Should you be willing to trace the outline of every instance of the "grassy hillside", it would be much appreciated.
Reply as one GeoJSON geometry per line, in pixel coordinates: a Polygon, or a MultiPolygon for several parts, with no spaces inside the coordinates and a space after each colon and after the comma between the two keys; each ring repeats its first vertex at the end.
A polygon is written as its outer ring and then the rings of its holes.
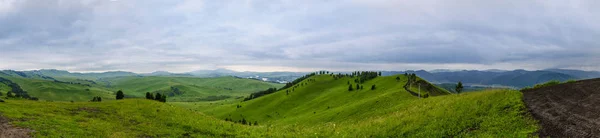
{"type": "Polygon", "coordinates": [[[127,96],[144,97],[146,92],[154,93],[158,92],[170,95],[168,101],[212,101],[217,100],[239,98],[253,92],[264,90],[270,88],[279,88],[283,86],[283,84],[269,83],[256,80],[236,78],[234,77],[206,78],[182,77],[159,77],[155,76],[151,77],[121,77],[104,79],[101,81],[109,82],[108,87],[114,90],[123,90],[127,96]]]}
{"type": "Polygon", "coordinates": [[[0,115],[10,118],[16,126],[29,128],[36,131],[32,134],[37,137],[182,137],[187,136],[196,137],[205,136],[218,137],[246,136],[261,137],[261,134],[269,134],[267,133],[253,133],[263,129],[261,129],[230,123],[181,108],[171,106],[166,104],[148,100],[134,100],[112,101],[96,103],[88,102],[77,102],[73,103],[65,102],[39,102],[23,100],[7,100],[7,103],[0,103],[0,115]]]}
{"type": "Polygon", "coordinates": [[[26,78],[16,77],[8,77],[5,79],[9,79],[13,82],[16,83],[25,91],[30,95],[44,100],[55,101],[90,101],[93,97],[98,96],[102,97],[104,99],[114,99],[114,92],[97,86],[91,85],[72,84],[68,83],[51,81],[47,80],[26,78]]]}
{"type": "MultiPolygon", "coordinates": [[[[406,95],[395,93],[368,98],[363,101],[351,102],[328,110],[320,108],[311,110],[318,113],[305,114],[291,110],[298,110],[293,106],[284,114],[290,116],[266,120],[280,120],[276,121],[259,122],[258,126],[249,126],[225,121],[215,118],[177,106],[148,100],[137,100],[107,101],[97,103],[87,102],[40,102],[24,100],[9,100],[5,103],[0,103],[0,114],[12,120],[13,125],[34,129],[33,135],[37,137],[181,137],[189,136],[194,137],[526,137],[531,136],[537,129],[536,122],[526,116],[521,98],[521,93],[508,90],[496,90],[483,92],[432,97],[424,99],[406,98],[400,101],[398,97],[406,95]],[[294,117],[292,113],[298,113],[294,117]]],[[[314,101],[309,101],[304,104],[315,106],[314,101]]],[[[276,112],[287,110],[282,108],[276,112]]],[[[315,103],[328,105],[330,103],[315,103]]]]}
{"type": "MultiPolygon", "coordinates": [[[[485,92],[454,95],[436,96],[420,99],[412,95],[403,88],[408,79],[401,74],[399,82],[395,80],[396,76],[384,77],[379,77],[364,83],[365,89],[360,90],[348,91],[348,82],[355,86],[351,78],[336,79],[327,75],[310,77],[316,81],[304,81],[305,85],[300,86],[288,94],[285,90],[252,100],[238,103],[221,105],[217,104],[196,106],[182,105],[224,119],[257,121],[262,124],[278,127],[295,126],[288,131],[298,132],[307,131],[299,128],[306,128],[312,131],[318,131],[321,136],[345,136],[350,137],[361,136],[406,137],[442,137],[471,136],[478,137],[485,136],[526,137],[537,130],[536,123],[528,116],[524,116],[526,112],[521,101],[521,93],[509,90],[494,90],[485,92]],[[376,90],[370,90],[370,85],[376,84],[376,90]]],[[[446,92],[434,86],[428,91],[422,86],[422,94],[440,95],[440,92],[446,92]]],[[[415,89],[414,85],[411,89],[415,89]]]]}
{"type": "MultiPolygon", "coordinates": [[[[77,78],[77,76],[62,76],[58,75],[51,77],[38,74],[33,72],[1,71],[0,78],[5,78],[17,84],[32,97],[36,97],[42,100],[55,101],[88,101],[97,96],[101,97],[105,100],[111,100],[115,98],[114,93],[119,90],[123,90],[127,97],[145,97],[146,92],[158,93],[157,92],[169,95],[168,101],[215,101],[229,99],[241,98],[250,93],[271,88],[278,88],[283,86],[283,84],[277,84],[248,79],[241,79],[232,77],[210,78],[180,77],[152,77],[136,76],[105,78],[90,80],[83,78],[77,78]]],[[[11,89],[0,86],[0,92],[5,93],[11,89]]]]}

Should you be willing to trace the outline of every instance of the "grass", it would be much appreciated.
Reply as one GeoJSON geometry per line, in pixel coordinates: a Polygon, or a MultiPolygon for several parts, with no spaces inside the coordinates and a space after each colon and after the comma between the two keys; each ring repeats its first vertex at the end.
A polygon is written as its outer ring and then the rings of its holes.
{"type": "Polygon", "coordinates": [[[74,84],[63,83],[46,80],[26,78],[6,77],[15,83],[19,84],[20,87],[30,95],[34,97],[37,97],[43,100],[52,101],[90,101],[93,97],[98,96],[102,97],[104,99],[115,99],[114,92],[98,86],[93,85],[89,86],[74,84]]]}
{"type": "Polygon", "coordinates": [[[28,128],[35,130],[33,134],[36,137],[180,137],[189,135],[193,137],[207,136],[216,137],[247,136],[259,137],[261,133],[255,134],[251,133],[252,127],[244,126],[222,121],[202,114],[166,104],[148,100],[132,100],[112,101],[96,103],[88,102],[39,102],[23,100],[6,100],[8,102],[0,104],[0,112],[4,116],[12,119],[15,125],[28,128]]]}
{"type": "Polygon", "coordinates": [[[231,100],[214,102],[200,102],[188,103],[184,102],[164,103],[140,99],[133,99],[95,103],[89,102],[41,102],[9,99],[6,103],[0,103],[0,115],[10,118],[15,125],[35,130],[34,135],[38,137],[181,137],[187,136],[196,137],[533,137],[538,128],[537,123],[527,114],[520,92],[512,90],[490,90],[474,93],[454,94],[435,96],[420,99],[411,95],[402,88],[408,79],[402,76],[400,81],[395,80],[396,76],[386,77],[379,77],[364,83],[365,89],[349,91],[347,82],[353,78],[334,79],[327,75],[310,77],[316,81],[304,81],[307,85],[297,87],[287,95],[285,90],[245,102],[231,100]],[[250,126],[224,121],[225,117],[238,120],[243,118],[251,122],[257,121],[260,125],[250,126]],[[376,91],[369,89],[374,83],[377,87],[376,91]],[[240,104],[242,108],[235,108],[240,104]]]}
{"type": "MultiPolygon", "coordinates": [[[[296,126],[292,128],[308,128],[320,130],[323,136],[367,137],[371,136],[386,137],[449,137],[462,136],[485,137],[495,136],[518,137],[526,137],[533,134],[537,129],[535,121],[526,114],[525,106],[521,101],[522,94],[517,91],[509,90],[493,90],[477,93],[438,96],[422,99],[411,95],[402,88],[408,79],[402,76],[400,81],[395,80],[396,76],[386,77],[381,77],[365,82],[364,86],[370,86],[376,84],[377,90],[365,89],[361,90],[349,91],[347,82],[354,79],[348,78],[336,80],[326,75],[313,77],[317,82],[306,81],[307,85],[297,88],[287,96],[285,90],[253,100],[245,102],[217,103],[193,105],[178,104],[222,119],[229,118],[236,120],[244,119],[278,127],[296,126]],[[236,107],[241,104],[241,108],[236,107]]],[[[422,89],[423,94],[429,92],[422,89]]],[[[289,131],[302,131],[293,129],[289,131]]]]}
{"type": "MultiPolygon", "coordinates": [[[[49,80],[33,78],[28,78],[13,76],[2,76],[20,85],[24,91],[27,91],[29,95],[48,101],[88,101],[97,96],[101,97],[105,100],[110,100],[115,99],[115,92],[122,89],[127,97],[145,97],[145,92],[157,92],[168,93],[172,92],[171,87],[179,89],[181,95],[170,95],[167,101],[209,101],[230,100],[246,96],[250,93],[271,88],[278,88],[284,86],[281,84],[271,83],[248,79],[242,79],[231,77],[209,78],[179,77],[127,77],[105,78],[91,82],[86,80],[70,78],[55,78],[64,82],[57,82],[49,80]]],[[[5,93],[8,91],[0,84],[0,92],[5,93]]]]}
{"type": "Polygon", "coordinates": [[[534,85],[533,87],[526,87],[520,90],[522,91],[536,89],[547,87],[548,87],[561,84],[570,83],[577,82],[574,80],[568,80],[564,82],[561,82],[557,80],[552,80],[550,81],[534,85]]]}
{"type": "Polygon", "coordinates": [[[125,93],[127,95],[138,97],[144,97],[146,92],[172,92],[172,87],[179,89],[183,94],[169,96],[169,101],[212,101],[213,97],[222,97],[227,96],[232,97],[226,99],[233,99],[249,95],[251,93],[268,89],[269,88],[279,88],[283,86],[283,84],[269,83],[256,80],[236,78],[234,77],[206,78],[182,77],[120,77],[116,78],[105,79],[109,82],[112,90],[122,89],[125,93]]]}

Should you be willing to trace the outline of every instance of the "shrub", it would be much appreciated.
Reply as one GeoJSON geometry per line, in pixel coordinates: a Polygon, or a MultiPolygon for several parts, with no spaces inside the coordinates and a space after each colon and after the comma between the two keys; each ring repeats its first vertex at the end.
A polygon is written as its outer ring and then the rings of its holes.
{"type": "Polygon", "coordinates": [[[116,99],[119,100],[123,99],[124,98],[124,94],[120,89],[116,94],[116,99]]]}
{"type": "Polygon", "coordinates": [[[154,100],[154,96],[149,92],[147,92],[146,95],[146,99],[154,100]]]}

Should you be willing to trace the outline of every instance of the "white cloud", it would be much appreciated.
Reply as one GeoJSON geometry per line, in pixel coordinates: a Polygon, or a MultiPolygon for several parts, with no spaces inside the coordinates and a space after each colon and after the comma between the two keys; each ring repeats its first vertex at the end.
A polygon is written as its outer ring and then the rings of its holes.
{"type": "Polygon", "coordinates": [[[123,70],[141,72],[164,70],[179,72],[224,67],[240,70],[246,69],[255,71],[328,69],[333,70],[391,70],[449,68],[456,69],[486,69],[490,68],[509,69],[523,68],[527,69],[562,68],[600,69],[600,60],[589,60],[600,58],[600,43],[596,40],[600,35],[600,3],[592,0],[554,1],[541,0],[527,1],[511,0],[499,1],[460,0],[454,1],[432,0],[415,1],[401,0],[336,0],[330,1],[310,0],[300,1],[278,0],[217,1],[187,0],[162,1],[158,0],[121,0],[117,1],[101,0],[70,1],[54,0],[41,1],[25,0],[19,1],[5,0],[0,2],[0,64],[0,69],[28,69],[51,68],[86,71],[123,70]]]}

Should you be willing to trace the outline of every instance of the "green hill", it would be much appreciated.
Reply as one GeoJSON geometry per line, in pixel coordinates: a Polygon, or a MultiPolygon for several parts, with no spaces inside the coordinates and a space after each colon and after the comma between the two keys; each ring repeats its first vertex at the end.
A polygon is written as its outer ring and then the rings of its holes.
{"type": "Polygon", "coordinates": [[[260,137],[267,133],[260,127],[253,127],[231,123],[227,122],[181,108],[158,102],[147,100],[129,100],[98,102],[40,102],[24,100],[7,100],[6,103],[0,103],[0,113],[5,117],[11,119],[13,124],[20,127],[25,127],[35,130],[32,135],[36,137],[184,137],[188,136],[195,137],[231,137],[235,136],[260,137]]]}
{"type": "MultiPolygon", "coordinates": [[[[325,136],[343,136],[352,137],[359,136],[406,137],[422,137],[491,136],[524,137],[533,134],[537,129],[535,122],[528,116],[524,115],[525,111],[520,92],[508,90],[494,90],[486,92],[455,95],[448,95],[447,91],[438,88],[419,78],[409,86],[412,91],[418,91],[418,85],[421,84],[421,95],[432,95],[428,98],[421,98],[414,96],[402,87],[409,81],[404,75],[384,77],[380,77],[364,82],[365,89],[348,91],[348,81],[355,87],[354,78],[345,77],[340,79],[335,79],[328,75],[320,75],[308,79],[300,83],[305,85],[300,85],[249,101],[222,105],[217,104],[186,107],[201,111],[225,120],[245,120],[254,121],[276,127],[294,126],[294,128],[305,128],[316,131],[325,136]],[[376,90],[370,90],[371,85],[376,85],[376,90]],[[397,82],[396,77],[401,77],[397,82]]],[[[288,131],[307,131],[300,129],[292,129],[288,131]]]]}
{"type": "MultiPolygon", "coordinates": [[[[532,137],[538,129],[536,122],[528,115],[521,99],[522,93],[511,90],[493,90],[460,94],[450,94],[417,77],[407,88],[418,92],[419,86],[422,95],[428,95],[428,98],[420,98],[408,92],[405,88],[409,78],[403,75],[375,78],[362,83],[363,89],[349,91],[349,83],[356,88],[355,78],[345,77],[337,78],[327,75],[320,75],[308,78],[287,89],[244,102],[228,102],[164,103],[141,99],[114,100],[99,102],[51,102],[8,99],[5,103],[0,103],[0,115],[9,118],[14,125],[35,130],[31,133],[37,137],[210,137],[532,137]],[[243,125],[236,122],[242,119],[259,125],[243,125]],[[372,85],[376,85],[375,90],[370,89],[372,85]]],[[[248,87],[238,83],[230,83],[232,78],[220,78],[223,80],[198,80],[191,78],[146,77],[140,78],[125,77],[111,80],[113,88],[125,84],[133,86],[124,90],[135,90],[136,86],[133,82],[139,82],[138,87],[147,86],[161,86],[156,88],[165,88],[175,84],[189,85],[184,82],[195,82],[197,86],[203,81],[226,86],[240,85],[239,88],[248,87]],[[163,84],[166,79],[169,85],[163,84]]]]}
{"type": "MultiPolygon", "coordinates": [[[[243,79],[231,77],[211,78],[179,77],[155,77],[133,76],[105,78],[90,80],[82,78],[66,77],[49,77],[29,72],[3,71],[0,75],[0,79],[8,80],[12,83],[16,84],[29,95],[43,100],[54,101],[88,101],[97,96],[101,97],[106,100],[110,100],[115,98],[114,93],[119,90],[123,90],[127,97],[145,97],[145,92],[160,93],[169,95],[168,101],[216,101],[220,100],[240,98],[250,93],[270,88],[278,88],[283,86],[283,84],[270,83],[249,79],[243,79]]],[[[6,93],[12,89],[1,86],[7,84],[0,82],[0,93],[6,93]]]]}
{"type": "Polygon", "coordinates": [[[107,86],[113,90],[122,89],[126,95],[138,97],[144,97],[146,92],[154,93],[158,92],[169,95],[169,101],[214,101],[226,99],[240,98],[249,94],[250,93],[271,88],[279,88],[283,86],[283,84],[270,83],[256,80],[246,79],[231,77],[209,78],[181,77],[160,77],[156,76],[148,77],[141,77],[125,77],[109,78],[101,80],[111,83],[107,86]]]}

